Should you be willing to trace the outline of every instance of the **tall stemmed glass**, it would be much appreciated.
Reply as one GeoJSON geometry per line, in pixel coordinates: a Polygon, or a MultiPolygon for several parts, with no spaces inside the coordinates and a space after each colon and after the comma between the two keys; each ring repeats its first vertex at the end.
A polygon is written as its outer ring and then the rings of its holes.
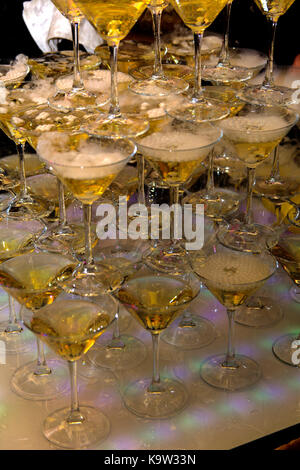
{"type": "Polygon", "coordinates": [[[199,289],[199,282],[189,269],[180,276],[174,276],[153,271],[148,271],[143,268],[124,283],[115,295],[117,299],[121,302],[138,322],[152,335],[153,353],[153,373],[152,380],[147,378],[128,385],[123,393],[123,400],[126,407],[139,417],[158,419],[170,417],[182,410],[187,400],[187,392],[183,384],[176,380],[159,376],[159,341],[160,333],[167,328],[179,313],[197,296],[199,289]]]}
{"type": "Polygon", "coordinates": [[[71,279],[65,281],[62,286],[67,292],[85,296],[94,296],[105,290],[109,290],[116,286],[122,281],[123,277],[119,271],[109,264],[95,263],[92,251],[91,220],[91,208],[93,203],[99,199],[136,151],[136,147],[131,141],[123,139],[113,139],[94,137],[84,133],[50,132],[43,134],[38,140],[37,151],[41,158],[76,198],[83,204],[85,235],[85,250],[84,261],[78,265],[71,279]]]}
{"type": "Polygon", "coordinates": [[[263,83],[259,86],[251,86],[247,87],[240,92],[240,96],[247,101],[256,104],[265,104],[273,106],[277,105],[281,106],[285,106],[294,102],[293,95],[295,90],[285,87],[275,85],[273,76],[274,60],[274,53],[275,37],[278,20],[288,10],[295,0],[254,0],[256,4],[271,24],[272,28],[271,45],[270,45],[268,62],[263,83]]]}
{"type": "Polygon", "coordinates": [[[228,342],[226,355],[222,354],[205,360],[202,364],[200,373],[203,380],[214,387],[229,391],[233,391],[248,387],[259,380],[261,373],[260,366],[251,358],[244,355],[236,354],[233,337],[234,317],[236,309],[245,302],[247,298],[263,285],[265,281],[273,275],[277,267],[275,258],[266,251],[259,254],[238,252],[226,248],[212,240],[199,252],[191,255],[191,262],[194,270],[201,280],[222,305],[226,306],[228,318],[228,342]]]}
{"type": "Polygon", "coordinates": [[[56,109],[61,110],[83,109],[103,105],[108,101],[108,97],[94,94],[85,89],[84,83],[81,74],[80,67],[79,44],[79,36],[80,24],[84,16],[76,5],[73,0],[51,0],[58,9],[70,22],[72,34],[74,59],[72,88],[68,91],[58,90],[54,96],[50,97],[48,101],[50,106],[56,109]]]}
{"type": "Polygon", "coordinates": [[[69,449],[83,448],[100,443],[106,438],[110,430],[110,424],[108,418],[97,408],[93,406],[79,406],[77,378],[77,362],[92,347],[96,340],[110,325],[114,319],[115,301],[108,295],[100,295],[92,301],[75,296],[63,297],[59,298],[51,305],[45,306],[37,311],[26,312],[24,316],[24,323],[39,339],[45,343],[61,358],[67,361],[70,373],[71,395],[71,408],[65,408],[54,411],[46,418],[43,424],[43,434],[53,444],[69,449]]]}
{"type": "Polygon", "coordinates": [[[96,121],[88,125],[83,125],[84,130],[93,135],[101,135],[113,137],[133,137],[141,135],[147,131],[149,127],[149,123],[144,118],[137,115],[127,115],[121,113],[118,98],[117,75],[117,61],[118,47],[121,40],[127,35],[147,6],[148,1],[144,0],[137,2],[134,0],[122,0],[122,2],[115,0],[74,0],[75,3],[86,17],[94,26],[102,38],[106,40],[109,47],[110,53],[111,89],[111,101],[110,108],[107,114],[100,114],[96,121]]]}
{"type": "Polygon", "coordinates": [[[194,32],[195,56],[194,87],[186,98],[176,97],[178,105],[165,108],[169,115],[181,120],[195,122],[212,121],[224,118],[229,114],[229,108],[205,95],[205,91],[201,86],[201,46],[204,32],[211,24],[226,4],[228,0],[170,0],[172,5],[187,27],[188,27],[194,32]]]}
{"type": "Polygon", "coordinates": [[[187,90],[189,86],[187,82],[179,78],[172,77],[164,72],[164,68],[162,64],[160,35],[161,29],[161,18],[163,10],[168,6],[168,0],[148,0],[148,7],[151,13],[153,22],[155,58],[153,68],[148,65],[142,66],[137,69],[131,70],[129,72],[132,76],[138,80],[129,84],[129,88],[133,91],[138,94],[149,96],[165,96],[182,93],[182,92],[187,90]],[[145,75],[145,79],[141,80],[137,78],[141,76],[145,75]]]}
{"type": "Polygon", "coordinates": [[[258,251],[264,248],[268,238],[269,244],[273,238],[276,243],[276,235],[271,227],[260,224],[253,223],[252,218],[252,195],[255,182],[255,170],[257,166],[267,158],[268,158],[274,149],[295,123],[296,115],[293,111],[282,107],[270,107],[264,106],[246,105],[237,115],[224,120],[219,124],[225,136],[232,144],[236,152],[237,157],[246,164],[248,179],[246,212],[244,216],[244,221],[235,220],[231,223],[227,232],[223,232],[221,242],[232,248],[248,251],[258,251]]]}
{"type": "MultiPolygon", "coordinates": [[[[38,310],[44,306],[52,303],[62,290],[57,283],[71,275],[76,264],[74,259],[61,255],[48,252],[33,252],[14,257],[0,265],[0,284],[8,294],[28,309],[34,312],[38,310]]],[[[37,361],[30,362],[18,368],[14,373],[11,379],[11,386],[14,392],[26,399],[35,400],[46,400],[55,398],[66,390],[66,382],[63,371],[56,362],[52,360],[46,361],[43,346],[41,342],[37,339],[37,346],[38,356],[37,361]]]]}
{"type": "MultiPolygon", "coordinates": [[[[300,225],[299,208],[292,207],[287,214],[288,223],[282,232],[279,238],[278,244],[271,249],[272,254],[276,257],[278,261],[287,273],[295,286],[290,291],[291,297],[298,303],[300,299],[299,291],[300,281],[300,225]]],[[[276,339],[272,347],[274,355],[281,361],[292,366],[299,366],[293,359],[293,354],[298,347],[300,339],[300,333],[295,333],[293,332],[276,339]]]]}
{"type": "Polygon", "coordinates": [[[226,13],[225,30],[224,35],[223,44],[217,65],[215,66],[205,65],[203,68],[202,75],[205,80],[223,83],[240,82],[248,80],[253,77],[254,70],[252,71],[246,67],[241,67],[232,65],[230,61],[229,37],[231,9],[233,0],[228,0],[226,7],[226,13]]]}

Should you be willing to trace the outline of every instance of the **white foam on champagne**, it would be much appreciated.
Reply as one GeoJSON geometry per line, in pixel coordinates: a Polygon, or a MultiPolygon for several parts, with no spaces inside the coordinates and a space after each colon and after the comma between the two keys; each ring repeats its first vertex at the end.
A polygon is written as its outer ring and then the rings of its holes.
{"type": "Polygon", "coordinates": [[[239,285],[247,286],[251,287],[253,284],[261,282],[271,274],[270,266],[260,258],[257,256],[244,254],[224,253],[215,253],[207,257],[201,266],[197,266],[197,273],[208,281],[212,285],[219,289],[227,291],[235,291],[239,285]]]}
{"type": "Polygon", "coordinates": [[[76,149],[68,149],[69,136],[59,132],[44,133],[38,141],[37,153],[49,163],[53,168],[57,175],[63,178],[80,179],[80,180],[101,178],[111,175],[117,175],[121,170],[125,164],[127,155],[118,150],[113,149],[95,142],[81,141],[76,149]]]}
{"type": "Polygon", "coordinates": [[[196,133],[192,132],[178,131],[170,127],[160,132],[157,132],[139,140],[137,144],[141,152],[149,157],[159,161],[172,162],[189,161],[201,159],[204,160],[208,154],[216,138],[216,133],[213,139],[209,131],[196,133]],[[144,145],[148,149],[143,149],[144,145]]]}
{"type": "Polygon", "coordinates": [[[253,113],[246,116],[236,116],[226,119],[220,123],[220,126],[223,130],[225,135],[231,140],[235,142],[268,142],[280,139],[287,133],[287,121],[282,117],[277,115],[257,114],[253,113]]]}

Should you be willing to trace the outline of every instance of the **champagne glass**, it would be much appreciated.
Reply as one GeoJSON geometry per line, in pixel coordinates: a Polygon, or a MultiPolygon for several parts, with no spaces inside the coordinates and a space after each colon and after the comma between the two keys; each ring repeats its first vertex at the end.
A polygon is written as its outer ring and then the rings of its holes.
{"type": "MultiPolygon", "coordinates": [[[[4,218],[0,222],[1,243],[0,252],[0,263],[4,262],[9,259],[30,252],[34,250],[34,242],[46,228],[39,220],[15,220],[4,218]]],[[[16,315],[13,298],[9,294],[9,316],[8,321],[4,321],[0,322],[0,339],[5,342],[5,350],[7,354],[20,353],[28,350],[28,345],[24,339],[23,328],[16,315]]]]}
{"type": "Polygon", "coordinates": [[[141,135],[147,131],[149,126],[148,121],[137,115],[131,115],[121,114],[118,98],[117,79],[117,61],[118,47],[121,40],[127,35],[147,6],[147,0],[143,0],[139,2],[132,0],[122,0],[121,4],[118,0],[75,0],[75,4],[92,24],[103,39],[107,41],[109,47],[110,53],[111,89],[111,104],[108,113],[100,114],[96,121],[88,125],[84,125],[84,130],[93,135],[103,135],[113,137],[133,137],[141,135]]]}
{"type": "Polygon", "coordinates": [[[277,267],[275,258],[266,251],[259,254],[240,252],[229,249],[217,243],[215,239],[206,244],[201,251],[191,253],[191,262],[195,272],[210,291],[227,310],[228,320],[228,343],[226,355],[222,354],[209,358],[202,363],[200,374],[203,380],[214,387],[229,391],[234,391],[248,387],[258,381],[261,375],[260,367],[252,358],[236,353],[233,338],[234,316],[236,309],[245,302],[247,298],[263,285],[265,281],[273,275],[277,267]]]}
{"type": "Polygon", "coordinates": [[[71,90],[67,91],[59,90],[48,100],[50,106],[58,110],[64,110],[85,109],[91,107],[100,106],[105,104],[109,98],[105,95],[98,94],[96,95],[86,90],[84,84],[81,74],[80,67],[79,42],[79,36],[80,24],[84,16],[79,9],[73,0],[52,0],[52,2],[58,9],[69,21],[71,26],[73,45],[74,60],[72,85],[71,90]]]}
{"type": "Polygon", "coordinates": [[[110,325],[114,319],[115,301],[108,295],[101,295],[92,300],[74,296],[60,297],[51,305],[47,305],[36,311],[27,311],[24,317],[24,323],[38,338],[49,346],[57,355],[68,363],[70,375],[71,395],[71,401],[70,408],[65,408],[54,411],[46,418],[43,424],[43,435],[53,444],[68,449],[82,448],[98,444],[106,438],[110,429],[109,419],[97,408],[89,405],[79,406],[77,379],[77,362],[92,347],[96,340],[110,325]]]}
{"type": "MultiPolygon", "coordinates": [[[[58,282],[71,275],[76,264],[75,260],[65,256],[53,253],[37,252],[33,252],[17,256],[6,261],[0,265],[0,284],[6,292],[22,305],[33,312],[38,310],[44,306],[52,303],[61,291],[58,282]]],[[[11,386],[13,391],[24,398],[32,400],[46,400],[55,398],[66,390],[66,383],[64,375],[64,368],[59,367],[56,361],[51,360],[46,362],[43,346],[39,339],[37,339],[37,346],[38,356],[37,361],[27,363],[16,370],[11,379],[11,386]]]]}
{"type": "MultiPolygon", "coordinates": [[[[136,73],[139,77],[141,74],[145,76],[145,79],[132,82],[129,86],[130,90],[138,94],[149,96],[165,96],[177,94],[187,90],[189,86],[187,82],[179,78],[172,77],[163,70],[168,70],[168,66],[163,67],[162,63],[160,34],[161,30],[161,18],[163,10],[168,6],[168,0],[149,0],[147,5],[151,13],[153,22],[154,38],[155,59],[153,68],[147,65],[139,67],[138,69],[130,70],[130,74],[136,79],[136,73]]],[[[170,65],[171,71],[174,66],[170,65]]]]}
{"type": "MultiPolygon", "coordinates": [[[[295,285],[295,288],[290,289],[290,296],[299,303],[300,268],[300,260],[299,256],[300,248],[300,225],[299,208],[291,207],[287,215],[288,223],[285,227],[280,236],[276,246],[272,247],[271,252],[276,258],[287,273],[295,285]]],[[[286,364],[293,366],[298,365],[293,362],[292,357],[295,350],[293,343],[297,345],[294,341],[299,341],[300,337],[299,333],[290,333],[275,340],[272,347],[273,353],[278,359],[286,364]]]]}
{"type": "Polygon", "coordinates": [[[226,7],[226,16],[224,37],[223,44],[217,65],[216,66],[204,65],[202,73],[203,78],[208,81],[218,82],[222,83],[243,82],[248,80],[253,77],[254,70],[250,69],[246,67],[235,66],[231,64],[230,56],[229,41],[230,21],[231,11],[233,0],[228,0],[226,7]]]}
{"type": "Polygon", "coordinates": [[[92,250],[91,225],[91,205],[100,198],[136,151],[135,145],[128,140],[93,137],[85,133],[46,132],[38,140],[37,151],[41,158],[71,192],[83,205],[85,232],[85,250],[84,261],[78,265],[71,279],[65,281],[62,285],[63,289],[70,293],[79,294],[83,296],[94,296],[103,290],[112,289],[122,283],[123,277],[117,269],[107,264],[94,262],[92,250]]]}
{"type": "Polygon", "coordinates": [[[5,92],[5,95],[0,108],[0,126],[3,131],[10,139],[14,141],[17,150],[20,168],[20,192],[15,197],[7,209],[7,215],[12,218],[26,218],[28,219],[45,217],[51,213],[53,208],[50,202],[38,197],[34,197],[29,194],[26,182],[25,163],[24,150],[26,139],[24,136],[19,134],[17,129],[10,123],[13,116],[16,118],[19,112],[30,106],[34,106],[47,101],[48,96],[52,93],[53,87],[49,80],[37,80],[35,81],[23,83],[19,88],[5,92]]]}
{"type": "Polygon", "coordinates": [[[181,120],[194,122],[213,121],[226,117],[229,113],[228,107],[206,96],[201,86],[201,46],[204,32],[211,24],[226,4],[228,0],[171,0],[172,5],[187,27],[188,27],[194,32],[195,56],[194,87],[191,93],[188,97],[176,97],[177,106],[166,108],[169,115],[181,120]]]}
{"type": "Polygon", "coordinates": [[[128,385],[123,394],[123,400],[127,409],[138,416],[145,418],[161,419],[173,416],[183,409],[187,401],[187,392],[183,384],[176,380],[169,378],[160,377],[159,368],[159,341],[160,333],[168,327],[175,318],[198,294],[199,284],[192,272],[187,270],[181,277],[142,269],[133,276],[127,279],[115,295],[118,300],[124,305],[135,319],[152,335],[153,351],[153,375],[152,380],[147,378],[128,385]]]}
{"type": "Polygon", "coordinates": [[[226,138],[230,141],[234,148],[237,156],[246,165],[248,178],[247,187],[247,199],[246,212],[244,216],[244,222],[237,219],[231,222],[227,231],[222,232],[220,241],[227,246],[235,249],[239,249],[247,251],[258,251],[265,248],[266,242],[270,244],[272,240],[276,244],[276,234],[272,228],[265,225],[252,223],[252,195],[255,182],[255,168],[268,157],[281,140],[288,132],[294,124],[295,120],[295,113],[287,108],[252,105],[246,105],[237,115],[224,120],[219,124],[226,138]]]}
{"type": "Polygon", "coordinates": [[[274,63],[274,54],[275,36],[277,28],[278,19],[288,10],[295,0],[255,0],[256,4],[271,24],[272,28],[271,45],[270,45],[268,62],[263,83],[259,86],[248,86],[240,92],[240,96],[247,101],[256,104],[265,104],[273,106],[277,105],[281,106],[285,106],[294,102],[293,94],[295,90],[285,87],[274,85],[273,69],[274,63]]]}

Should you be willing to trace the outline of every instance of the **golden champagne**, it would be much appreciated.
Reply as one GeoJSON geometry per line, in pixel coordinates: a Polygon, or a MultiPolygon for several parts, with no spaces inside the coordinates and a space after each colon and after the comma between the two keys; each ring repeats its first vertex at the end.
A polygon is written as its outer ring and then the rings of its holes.
{"type": "Polygon", "coordinates": [[[89,21],[93,24],[100,36],[107,41],[108,45],[113,45],[118,44],[121,40],[125,38],[143,12],[146,8],[148,1],[144,0],[75,0],[76,4],[89,21]]]}
{"type": "MultiPolygon", "coordinates": [[[[31,176],[38,175],[45,172],[45,167],[44,163],[40,160],[36,154],[32,153],[25,153],[24,158],[25,170],[26,176],[30,177],[31,176]]],[[[3,168],[8,175],[14,178],[19,178],[19,156],[16,154],[1,158],[1,168],[3,168]]]]}
{"type": "Polygon", "coordinates": [[[195,33],[203,33],[206,28],[210,26],[215,19],[228,2],[228,0],[170,0],[170,2],[174,8],[185,24],[187,26],[195,33]]]}
{"type": "Polygon", "coordinates": [[[272,273],[271,266],[262,259],[260,257],[241,253],[241,254],[219,252],[211,255],[195,264],[195,270],[201,278],[203,282],[216,298],[228,309],[234,309],[241,305],[249,295],[262,286],[264,282],[272,273]]]}
{"type": "Polygon", "coordinates": [[[285,239],[281,239],[277,245],[272,248],[271,252],[277,259],[288,274],[294,283],[298,286],[300,286],[300,240],[299,235],[290,236],[285,239]]]}
{"type": "Polygon", "coordinates": [[[281,16],[286,13],[286,12],[294,2],[296,0],[254,0],[256,4],[262,12],[267,18],[276,20],[281,16]]]}
{"type": "Polygon", "coordinates": [[[145,329],[155,332],[159,332],[167,327],[194,297],[194,293],[191,287],[183,280],[167,276],[157,276],[147,275],[142,277],[129,280],[121,288],[116,295],[120,301],[145,329]]]}
{"type": "Polygon", "coordinates": [[[96,339],[104,332],[111,322],[110,315],[101,311],[101,306],[89,301],[57,300],[54,305],[49,305],[35,312],[30,322],[27,322],[27,326],[45,342],[56,354],[69,361],[74,361],[78,359],[92,347],[96,339]]]}
{"type": "Polygon", "coordinates": [[[74,196],[82,202],[87,204],[91,204],[100,198],[111,183],[117,175],[113,173],[101,178],[90,178],[86,179],[72,178],[65,177],[61,175],[60,178],[63,183],[70,190],[74,196]]]}
{"type": "Polygon", "coordinates": [[[6,219],[0,221],[0,231],[1,235],[0,246],[0,263],[1,263],[15,256],[19,256],[34,249],[33,240],[39,236],[43,232],[44,227],[39,221],[31,221],[23,220],[25,221],[5,220],[6,219]]]}
{"type": "Polygon", "coordinates": [[[53,302],[61,291],[58,282],[62,281],[71,275],[76,265],[73,260],[64,256],[51,253],[30,253],[19,256],[2,263],[0,270],[0,284],[6,292],[27,308],[31,310],[39,309],[53,302]]]}
{"type": "Polygon", "coordinates": [[[84,16],[81,12],[79,8],[78,8],[73,0],[51,0],[59,11],[65,16],[69,19],[69,21],[82,19],[84,16]]]}

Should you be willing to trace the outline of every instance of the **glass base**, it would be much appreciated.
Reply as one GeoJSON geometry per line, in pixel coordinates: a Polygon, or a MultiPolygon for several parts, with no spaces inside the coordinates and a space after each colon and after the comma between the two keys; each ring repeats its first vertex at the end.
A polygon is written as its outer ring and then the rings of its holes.
{"type": "Polygon", "coordinates": [[[199,349],[212,343],[216,337],[216,330],[212,322],[197,315],[193,315],[189,314],[188,320],[184,321],[185,320],[184,316],[181,316],[174,321],[161,335],[161,339],[165,342],[169,344],[185,350],[199,349]]]}
{"type": "Polygon", "coordinates": [[[300,289],[297,287],[292,287],[289,292],[291,297],[295,302],[300,303],[300,289]]]}
{"type": "Polygon", "coordinates": [[[168,104],[166,108],[166,113],[172,118],[179,119],[177,120],[197,123],[216,121],[222,119],[228,116],[230,112],[230,108],[224,105],[219,101],[208,98],[205,97],[205,91],[203,91],[200,99],[196,99],[192,96],[179,99],[170,105],[168,104]]]}
{"type": "MultiPolygon", "coordinates": [[[[169,79],[175,78],[176,79],[180,79],[181,83],[184,79],[191,80],[194,78],[194,72],[192,68],[186,65],[172,64],[163,64],[163,72],[164,78],[169,79]]],[[[128,73],[136,80],[140,81],[150,79],[153,77],[154,66],[150,65],[146,65],[139,68],[129,69],[128,73]]],[[[183,90],[178,89],[178,91],[174,90],[172,94],[180,93],[185,90],[183,90]]],[[[186,91],[188,88],[186,81],[184,85],[186,91]]],[[[131,86],[128,87],[131,88],[131,86]]]]}
{"type": "Polygon", "coordinates": [[[184,69],[183,72],[182,78],[177,78],[173,76],[167,72],[168,67],[164,67],[163,77],[156,77],[152,75],[153,71],[153,67],[149,66],[145,66],[135,70],[131,70],[130,75],[134,77],[138,81],[134,81],[129,84],[129,89],[133,92],[145,96],[157,96],[161,97],[166,96],[179,94],[185,91],[189,88],[189,84],[182,79],[184,75],[184,69]]]}
{"type": "Polygon", "coordinates": [[[107,417],[98,409],[90,406],[82,406],[80,409],[80,413],[83,418],[83,421],[78,423],[69,423],[67,420],[70,413],[70,409],[66,408],[58,410],[49,415],[44,422],[43,427],[43,435],[53,444],[68,449],[77,449],[84,448],[101,443],[105,439],[106,439],[110,431],[110,423],[107,417]]]}
{"type": "Polygon", "coordinates": [[[294,358],[294,361],[292,356],[295,351],[297,356],[297,350],[299,347],[300,343],[299,335],[295,334],[288,334],[278,338],[272,345],[272,349],[273,353],[277,359],[286,364],[295,367],[299,367],[300,364],[296,364],[298,357],[294,358]],[[293,342],[299,340],[299,345],[296,345],[296,349],[292,347],[293,342]]]}
{"type": "Polygon", "coordinates": [[[105,383],[110,383],[116,380],[115,376],[114,376],[113,372],[108,369],[100,368],[93,365],[87,356],[86,353],[82,358],[77,361],[77,365],[78,377],[89,384],[94,384],[100,381],[102,385],[105,383]]]}
{"type": "Polygon", "coordinates": [[[113,341],[106,345],[101,343],[101,338],[96,342],[94,346],[88,354],[89,359],[93,365],[102,368],[107,368],[113,370],[126,370],[130,368],[136,367],[145,360],[147,353],[146,348],[142,341],[132,336],[126,335],[121,335],[118,341],[113,342],[113,341]]]}
{"type": "MultiPolygon", "coordinates": [[[[66,254],[72,252],[78,254],[83,254],[85,247],[85,240],[84,227],[79,225],[67,225],[63,227],[58,225],[53,229],[51,229],[43,234],[36,242],[35,245],[38,249],[43,250],[60,253],[66,254]]],[[[92,233],[92,242],[94,245],[97,240],[96,234],[92,233]]]]}
{"type": "Polygon", "coordinates": [[[87,125],[83,125],[83,130],[94,136],[102,136],[126,138],[130,138],[137,137],[143,134],[148,131],[149,127],[149,123],[147,120],[140,118],[136,115],[122,115],[115,117],[107,115],[101,116],[95,121],[87,125]]]}
{"type": "Polygon", "coordinates": [[[237,220],[228,227],[219,231],[217,237],[220,243],[227,247],[235,250],[253,253],[260,253],[266,249],[266,247],[271,248],[277,244],[278,236],[274,230],[270,227],[258,224],[252,224],[246,225],[237,220]]]}
{"type": "Polygon", "coordinates": [[[239,98],[252,104],[264,105],[277,106],[286,106],[295,103],[295,99],[292,95],[296,96],[295,90],[287,87],[275,86],[262,86],[253,86],[244,88],[238,95],[239,98]]]}
{"type": "Polygon", "coordinates": [[[104,105],[108,102],[110,98],[108,94],[102,96],[98,96],[86,90],[71,90],[67,91],[59,90],[54,96],[48,99],[48,103],[51,108],[56,110],[65,112],[70,111],[90,109],[98,107],[104,105]]]}
{"type": "Polygon", "coordinates": [[[240,67],[236,66],[226,65],[219,64],[214,66],[204,65],[202,69],[202,78],[207,81],[209,81],[215,84],[229,84],[235,82],[243,82],[249,80],[253,75],[253,71],[252,71],[245,67],[240,67]]]}
{"type": "Polygon", "coordinates": [[[15,201],[16,197],[12,192],[1,187],[0,188],[0,212],[7,210],[11,204],[15,201]]]}
{"type": "Polygon", "coordinates": [[[271,197],[275,200],[278,199],[286,198],[294,194],[299,191],[300,185],[297,181],[290,179],[281,179],[277,181],[271,179],[267,180],[262,178],[257,178],[255,183],[254,190],[256,194],[257,192],[260,196],[271,197]]]}
{"type": "Polygon", "coordinates": [[[47,361],[47,367],[51,369],[51,373],[43,375],[36,375],[35,373],[37,366],[37,362],[35,361],[26,364],[17,369],[14,373],[11,379],[11,387],[13,392],[25,399],[32,400],[48,400],[56,398],[66,392],[69,387],[69,379],[68,368],[60,362],[51,359],[47,361]]]}
{"type": "Polygon", "coordinates": [[[81,264],[74,272],[71,277],[62,282],[60,285],[65,292],[86,297],[98,296],[105,291],[107,293],[112,292],[120,286],[123,281],[124,277],[118,270],[111,266],[103,264],[88,266],[81,264]]]}
{"type": "Polygon", "coordinates": [[[210,385],[216,388],[228,391],[235,391],[246,388],[256,383],[261,378],[261,370],[259,365],[252,359],[243,355],[236,355],[235,360],[237,367],[229,367],[224,365],[226,357],[225,355],[218,355],[207,360],[202,364],[200,374],[203,380],[210,385]]]}
{"type": "Polygon", "coordinates": [[[0,322],[0,352],[6,355],[22,353],[29,352],[32,348],[32,342],[26,340],[26,333],[23,329],[21,325],[16,325],[14,330],[10,329],[10,325],[6,322],[0,322]]]}
{"type": "Polygon", "coordinates": [[[140,417],[151,419],[162,419],[171,417],[183,410],[187,402],[188,394],[185,386],[178,381],[166,378],[162,378],[158,386],[161,391],[150,392],[149,388],[151,384],[151,379],[142,379],[129,385],[124,392],[123,399],[125,407],[131,412],[140,417]]]}
{"type": "Polygon", "coordinates": [[[234,213],[239,207],[241,199],[240,195],[232,191],[219,188],[210,193],[205,190],[194,193],[184,198],[183,203],[196,205],[197,204],[204,204],[204,215],[217,221],[221,220],[225,217],[230,215],[234,213]]]}
{"type": "Polygon", "coordinates": [[[187,260],[187,253],[183,246],[178,243],[167,240],[160,240],[157,245],[145,258],[145,262],[150,268],[159,270],[159,271],[171,273],[175,275],[181,273],[184,268],[189,269],[189,264],[187,260]]]}
{"type": "Polygon", "coordinates": [[[244,304],[236,310],[235,315],[235,322],[246,326],[258,328],[268,327],[273,325],[279,322],[283,318],[283,314],[282,310],[279,305],[275,304],[273,300],[266,297],[255,297],[250,299],[244,304]]]}
{"type": "Polygon", "coordinates": [[[41,219],[45,217],[51,213],[54,209],[54,205],[45,200],[35,197],[29,195],[21,196],[19,195],[14,198],[9,206],[6,211],[7,217],[14,219],[26,220],[31,219],[41,219]]]}

